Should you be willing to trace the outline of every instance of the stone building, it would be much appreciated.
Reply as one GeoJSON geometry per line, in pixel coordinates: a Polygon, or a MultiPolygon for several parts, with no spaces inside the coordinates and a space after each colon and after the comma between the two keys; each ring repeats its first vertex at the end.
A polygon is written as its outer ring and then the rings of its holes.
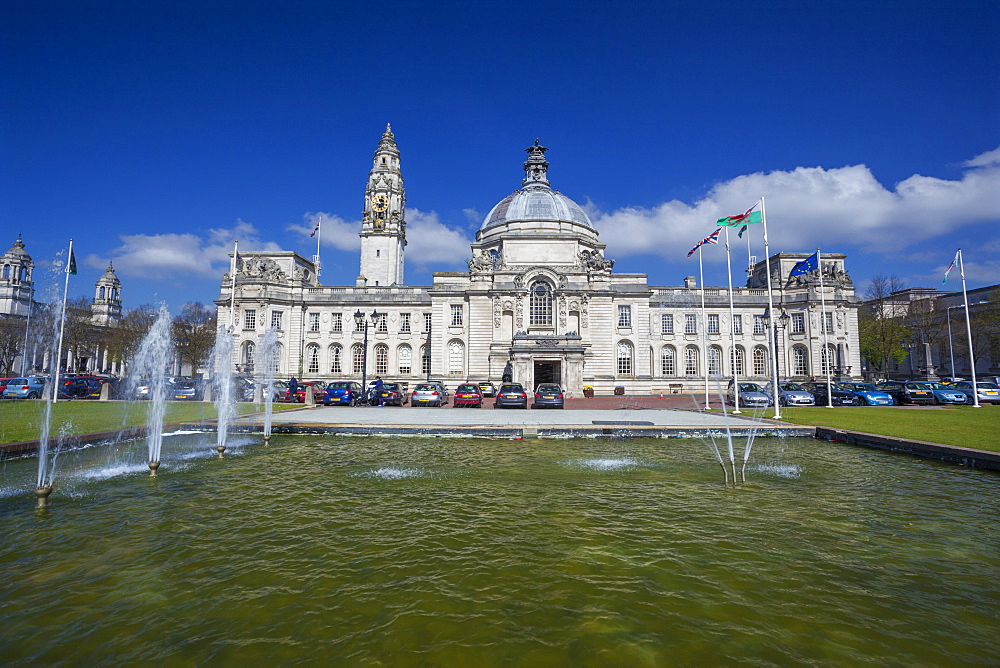
{"type": "Polygon", "coordinates": [[[239,369],[252,368],[259,340],[272,325],[279,333],[278,373],[306,379],[360,379],[364,373],[410,384],[426,378],[453,384],[467,380],[500,382],[506,370],[527,388],[552,380],[578,396],[585,385],[607,394],[622,386],[629,393],[687,392],[705,388],[706,374],[722,380],[736,372],[742,378],[766,383],[770,376],[770,330],[778,331],[779,376],[807,380],[829,367],[845,377],[860,372],[854,288],[840,253],[823,255],[826,310],[821,316],[818,276],[788,277],[792,267],[809,253],[778,253],[765,262],[752,266],[745,286],[734,288],[731,315],[728,288],[700,288],[690,276],[682,286],[650,286],[644,273],[617,272],[586,212],[568,196],[550,186],[547,149],[536,141],[528,150],[521,187],[491,208],[473,242],[467,271],[434,273],[432,286],[407,286],[403,281],[406,240],[405,200],[399,149],[388,126],[377,148],[365,193],[361,235],[360,273],[353,285],[321,286],[314,263],[293,252],[242,252],[232,294],[233,275],[224,275],[217,305],[219,323],[234,322],[239,369]],[[766,319],[768,279],[773,289],[776,316],[786,312],[787,318],[766,319]],[[368,321],[368,348],[363,346],[368,321]]]}

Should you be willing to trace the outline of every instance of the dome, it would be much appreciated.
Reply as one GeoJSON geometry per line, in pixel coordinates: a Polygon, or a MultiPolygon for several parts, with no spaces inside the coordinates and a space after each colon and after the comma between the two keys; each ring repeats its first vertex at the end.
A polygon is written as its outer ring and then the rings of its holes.
{"type": "Polygon", "coordinates": [[[481,227],[481,231],[513,221],[549,221],[572,222],[593,229],[590,219],[580,206],[571,199],[558,191],[551,189],[547,176],[548,163],[543,154],[549,149],[539,145],[537,138],[534,145],[524,150],[530,155],[524,164],[525,176],[522,182],[523,189],[514,192],[495,205],[486,217],[481,227]]]}
{"type": "Polygon", "coordinates": [[[563,194],[545,187],[516,191],[499,202],[486,217],[481,228],[483,230],[512,221],[571,221],[592,228],[590,219],[580,206],[563,194]]]}

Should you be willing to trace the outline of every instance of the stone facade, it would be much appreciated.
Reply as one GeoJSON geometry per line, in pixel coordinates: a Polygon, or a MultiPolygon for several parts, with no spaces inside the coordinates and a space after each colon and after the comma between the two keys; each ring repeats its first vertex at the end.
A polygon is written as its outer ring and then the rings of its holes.
{"type": "Polygon", "coordinates": [[[521,188],[503,199],[488,213],[471,247],[468,271],[435,273],[430,287],[403,286],[404,198],[396,143],[388,127],[379,145],[366,191],[362,228],[361,274],[352,287],[319,286],[313,264],[295,253],[240,252],[245,262],[236,275],[235,314],[230,313],[232,276],[224,276],[218,306],[220,323],[235,321],[237,365],[251,368],[257,344],[272,324],[280,334],[279,373],[306,379],[362,378],[362,360],[367,359],[366,374],[411,384],[429,378],[453,385],[466,380],[501,382],[505,374],[529,387],[552,380],[578,396],[586,385],[606,394],[620,386],[630,393],[665,393],[704,390],[707,370],[712,390],[735,372],[742,378],[765,383],[771,377],[770,330],[777,329],[779,376],[803,381],[823,374],[827,364],[839,376],[857,376],[860,370],[854,289],[841,253],[822,255],[825,311],[821,312],[819,277],[814,273],[790,279],[789,272],[809,253],[781,253],[753,266],[745,287],[734,288],[732,313],[728,288],[699,288],[690,276],[681,287],[649,287],[645,273],[617,273],[584,210],[548,183],[546,149],[537,142],[528,148],[521,188]],[[775,329],[764,324],[764,318],[770,280],[776,314],[788,313],[787,323],[775,329]],[[354,313],[379,314],[369,330],[367,357],[363,349],[364,331],[355,326],[354,313]],[[261,271],[265,263],[279,271],[261,271]]]}

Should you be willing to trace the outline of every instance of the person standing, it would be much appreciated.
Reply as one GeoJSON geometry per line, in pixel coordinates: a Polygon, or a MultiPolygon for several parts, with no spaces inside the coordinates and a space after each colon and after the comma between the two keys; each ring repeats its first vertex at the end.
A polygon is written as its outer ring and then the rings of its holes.
{"type": "Polygon", "coordinates": [[[380,376],[377,376],[375,382],[373,390],[374,392],[374,396],[378,403],[376,404],[380,407],[384,406],[383,397],[382,399],[381,393],[383,385],[383,382],[380,376]]]}
{"type": "Polygon", "coordinates": [[[296,395],[298,388],[298,384],[297,379],[292,375],[288,383],[289,391],[289,402],[296,402],[296,395]]]}

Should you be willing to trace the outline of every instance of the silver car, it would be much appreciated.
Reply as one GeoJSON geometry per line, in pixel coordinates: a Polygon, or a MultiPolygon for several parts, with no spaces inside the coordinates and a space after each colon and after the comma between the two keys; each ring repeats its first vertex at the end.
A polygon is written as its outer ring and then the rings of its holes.
{"type": "MultiPolygon", "coordinates": [[[[791,382],[778,382],[779,389],[778,398],[780,406],[815,406],[815,401],[814,396],[797,383],[791,382]]],[[[772,385],[769,383],[765,391],[771,401],[773,401],[772,385]]]]}
{"type": "Polygon", "coordinates": [[[417,384],[410,397],[411,406],[443,406],[449,403],[449,395],[447,390],[441,383],[435,382],[423,382],[417,384]]]}
{"type": "MultiPolygon", "coordinates": [[[[772,405],[772,400],[757,383],[749,382],[739,382],[739,407],[766,407],[772,405]]],[[[735,405],[735,393],[733,384],[731,381],[728,392],[728,400],[731,405],[735,405]]]]}

